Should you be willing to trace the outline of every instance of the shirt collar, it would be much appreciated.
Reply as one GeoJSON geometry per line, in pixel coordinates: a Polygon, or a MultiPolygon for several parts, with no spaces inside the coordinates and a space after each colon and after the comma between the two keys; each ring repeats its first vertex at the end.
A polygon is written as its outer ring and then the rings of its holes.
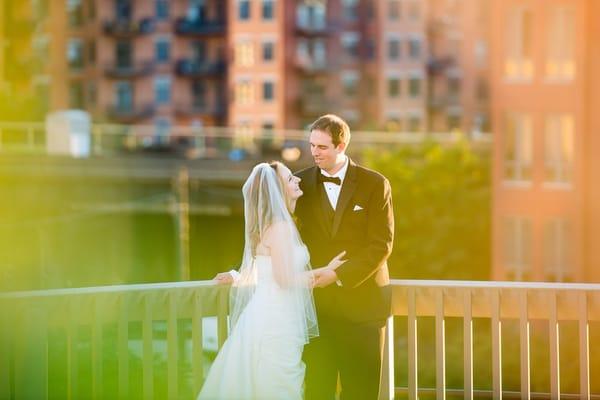
{"type": "Polygon", "coordinates": [[[349,159],[346,155],[346,159],[343,167],[336,173],[332,175],[321,169],[320,170],[321,174],[328,177],[336,177],[340,178],[341,182],[343,182],[348,168],[349,163],[349,159]]]}

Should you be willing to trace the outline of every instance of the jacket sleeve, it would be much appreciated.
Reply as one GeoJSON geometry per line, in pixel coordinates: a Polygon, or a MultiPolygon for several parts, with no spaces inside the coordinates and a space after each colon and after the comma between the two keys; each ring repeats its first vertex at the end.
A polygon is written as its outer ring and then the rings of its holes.
{"type": "Polygon", "coordinates": [[[394,230],[394,219],[391,192],[391,186],[386,178],[378,180],[378,181],[369,199],[367,207],[367,221],[366,242],[362,248],[351,256],[346,263],[339,267],[336,271],[339,279],[344,286],[356,287],[360,285],[377,272],[377,271],[387,260],[392,251],[394,230]]]}

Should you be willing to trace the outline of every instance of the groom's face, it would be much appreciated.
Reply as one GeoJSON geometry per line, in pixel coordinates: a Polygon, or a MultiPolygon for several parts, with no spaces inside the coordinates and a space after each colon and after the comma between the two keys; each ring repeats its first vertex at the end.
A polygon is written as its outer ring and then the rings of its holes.
{"type": "Polygon", "coordinates": [[[331,135],[321,130],[312,130],[309,139],[311,149],[311,153],[317,166],[327,172],[334,169],[339,159],[339,156],[344,154],[345,144],[341,143],[336,146],[333,143],[331,135]]]}

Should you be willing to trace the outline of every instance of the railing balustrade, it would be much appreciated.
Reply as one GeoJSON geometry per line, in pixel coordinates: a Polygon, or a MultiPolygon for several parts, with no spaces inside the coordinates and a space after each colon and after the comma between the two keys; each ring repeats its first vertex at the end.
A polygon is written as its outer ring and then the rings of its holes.
{"type": "MultiPolygon", "coordinates": [[[[600,398],[600,393],[592,393],[591,337],[600,333],[590,327],[600,321],[600,284],[567,284],[514,282],[393,280],[392,284],[393,296],[393,317],[388,319],[380,400],[406,396],[411,400],[429,394],[439,399],[459,395],[465,398],[600,398]],[[531,327],[533,323],[547,325],[547,343],[549,392],[532,392],[532,378],[540,373],[531,367],[532,336],[531,327]],[[509,323],[518,325],[520,389],[511,391],[503,386],[503,347],[506,343],[502,328],[509,323]],[[448,345],[446,323],[450,318],[462,320],[462,387],[447,387],[448,345]],[[490,324],[486,339],[491,349],[491,381],[486,389],[476,388],[473,382],[479,371],[474,368],[474,355],[477,351],[475,320],[490,324]],[[419,342],[420,328],[425,318],[434,324],[435,362],[432,366],[419,365],[418,360],[424,344],[419,342]],[[577,326],[577,342],[567,344],[577,348],[577,360],[572,360],[576,367],[562,372],[560,358],[568,350],[561,346],[561,329],[566,323],[577,326]],[[560,380],[566,374],[578,376],[579,393],[565,393],[560,380]],[[406,387],[395,386],[395,366],[406,361],[406,387]],[[435,370],[435,387],[426,387],[418,382],[424,368],[435,370]],[[406,358],[401,361],[395,353],[406,345],[406,358]],[[398,329],[398,320],[406,318],[406,332],[398,329]]],[[[206,373],[202,360],[203,348],[203,318],[216,316],[218,345],[222,345],[227,335],[228,288],[205,281],[198,281],[4,293],[0,295],[0,399],[45,398],[56,396],[57,377],[64,376],[64,397],[71,398],[112,396],[111,389],[120,398],[187,398],[197,393],[206,373]],[[140,349],[138,370],[142,371],[136,375],[131,354],[137,343],[140,349]],[[82,380],[84,364],[91,366],[90,383],[86,384],[82,380]],[[157,375],[165,373],[166,388],[156,388],[157,375]],[[109,374],[116,375],[116,388],[106,384],[109,374]],[[158,368],[156,364],[162,353],[166,367],[158,368]],[[113,368],[108,367],[111,352],[116,352],[113,368]],[[63,362],[55,359],[59,350],[64,349],[63,362]],[[157,340],[166,347],[162,351],[157,350],[157,340]]]]}

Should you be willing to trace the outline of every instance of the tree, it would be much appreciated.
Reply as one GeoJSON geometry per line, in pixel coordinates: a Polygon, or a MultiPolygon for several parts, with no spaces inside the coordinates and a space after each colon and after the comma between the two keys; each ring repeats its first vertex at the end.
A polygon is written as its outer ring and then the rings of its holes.
{"type": "Polygon", "coordinates": [[[364,164],[382,173],[390,180],[394,204],[395,222],[395,233],[394,250],[389,262],[392,276],[396,278],[417,279],[488,279],[490,272],[491,211],[490,200],[491,185],[490,176],[490,159],[488,150],[475,149],[468,141],[462,139],[452,144],[442,144],[431,141],[385,150],[367,150],[364,155],[364,164]]]}

